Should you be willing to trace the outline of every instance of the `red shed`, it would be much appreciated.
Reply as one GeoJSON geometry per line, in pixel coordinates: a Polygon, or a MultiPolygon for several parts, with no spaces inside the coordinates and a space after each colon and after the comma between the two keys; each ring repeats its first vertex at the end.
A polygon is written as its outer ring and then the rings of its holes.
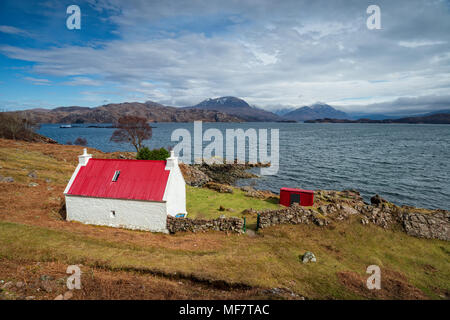
{"type": "Polygon", "coordinates": [[[289,206],[293,203],[298,203],[302,206],[312,206],[314,201],[314,191],[312,190],[308,190],[289,188],[281,188],[280,191],[280,204],[285,206],[289,206]]]}

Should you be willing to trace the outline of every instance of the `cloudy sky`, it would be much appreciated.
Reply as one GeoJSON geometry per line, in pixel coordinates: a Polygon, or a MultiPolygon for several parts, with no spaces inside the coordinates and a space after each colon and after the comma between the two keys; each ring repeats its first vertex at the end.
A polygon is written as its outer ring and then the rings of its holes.
{"type": "Polygon", "coordinates": [[[254,105],[270,110],[287,107],[298,107],[324,101],[346,112],[380,113],[421,112],[425,110],[450,109],[450,0],[379,0],[305,1],[221,0],[185,1],[111,0],[63,1],[59,0],[33,1],[1,0],[0,5],[0,109],[5,110],[78,105],[91,107],[107,103],[150,100],[173,106],[188,106],[210,97],[237,96],[254,105]],[[69,30],[66,26],[67,6],[77,4],[81,10],[81,30],[69,30]],[[378,5],[381,10],[381,29],[369,30],[366,24],[368,5],[378,5]]]}

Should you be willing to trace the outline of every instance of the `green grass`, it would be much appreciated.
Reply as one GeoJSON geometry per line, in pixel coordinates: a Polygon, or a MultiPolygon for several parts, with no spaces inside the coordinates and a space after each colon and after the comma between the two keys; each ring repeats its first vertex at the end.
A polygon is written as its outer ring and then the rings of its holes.
{"type": "MultiPolygon", "coordinates": [[[[110,240],[95,239],[65,231],[58,231],[37,227],[4,222],[0,222],[0,257],[11,260],[54,261],[70,264],[79,263],[92,266],[100,266],[117,270],[130,268],[162,271],[169,274],[175,272],[200,277],[223,280],[264,287],[285,287],[310,298],[330,298],[339,299],[362,298],[339,283],[335,272],[344,271],[353,271],[366,278],[365,271],[368,265],[375,264],[404,274],[413,285],[419,288],[430,298],[440,298],[434,289],[450,290],[450,274],[449,261],[450,243],[442,241],[419,239],[408,236],[402,232],[387,231],[375,226],[364,226],[356,222],[339,224],[335,229],[326,229],[311,225],[279,226],[263,230],[261,236],[253,238],[245,235],[225,235],[221,233],[213,232],[197,235],[201,241],[219,241],[221,246],[215,249],[187,250],[162,248],[156,245],[140,245],[110,240]],[[318,259],[318,263],[302,264],[298,258],[306,251],[313,251],[318,259]],[[425,265],[431,265],[437,271],[430,274],[424,271],[425,265]]],[[[149,234],[148,237],[176,237],[181,244],[190,234],[179,234],[174,236],[149,234]]]]}
{"type": "Polygon", "coordinates": [[[243,217],[242,212],[243,210],[252,208],[256,210],[271,209],[279,208],[277,201],[263,200],[245,196],[245,193],[236,187],[233,194],[227,193],[219,193],[210,189],[193,187],[187,186],[187,206],[188,216],[191,218],[205,218],[209,219],[218,217],[221,215],[230,216],[243,217]],[[229,210],[223,211],[219,211],[220,205],[229,210]]]}

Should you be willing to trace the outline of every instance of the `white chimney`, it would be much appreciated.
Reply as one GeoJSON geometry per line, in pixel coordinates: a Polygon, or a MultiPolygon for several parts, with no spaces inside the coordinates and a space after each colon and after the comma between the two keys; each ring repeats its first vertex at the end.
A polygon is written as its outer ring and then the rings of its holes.
{"type": "Polygon", "coordinates": [[[92,158],[92,156],[91,154],[87,154],[87,149],[85,148],[84,147],[83,154],[78,156],[79,160],[79,163],[82,167],[83,166],[87,165],[88,161],[92,158]]]}
{"type": "Polygon", "coordinates": [[[170,157],[166,159],[166,165],[165,170],[171,170],[173,168],[178,166],[178,159],[175,155],[173,150],[171,150],[170,153],[170,157]]]}

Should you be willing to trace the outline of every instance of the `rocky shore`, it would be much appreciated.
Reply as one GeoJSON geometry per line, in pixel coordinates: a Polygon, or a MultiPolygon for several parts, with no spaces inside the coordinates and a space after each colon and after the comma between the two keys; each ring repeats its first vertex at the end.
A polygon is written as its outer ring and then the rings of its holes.
{"type": "Polygon", "coordinates": [[[362,224],[373,224],[386,229],[390,229],[400,227],[409,235],[417,237],[450,241],[450,212],[443,210],[435,210],[421,209],[408,206],[398,206],[385,200],[377,195],[371,198],[371,204],[365,203],[359,193],[353,190],[340,191],[331,191],[319,190],[315,192],[316,197],[314,207],[303,207],[296,205],[290,207],[257,212],[260,216],[260,228],[265,228],[273,225],[282,224],[306,224],[313,223],[319,226],[325,226],[354,217],[358,218],[362,224]]]}
{"type": "MultiPolygon", "coordinates": [[[[250,208],[246,210],[248,214],[259,216],[259,225],[261,229],[280,224],[308,224],[312,223],[322,227],[326,226],[355,217],[364,225],[373,224],[386,229],[399,228],[409,235],[417,237],[450,241],[450,212],[445,210],[433,210],[417,208],[409,206],[398,206],[384,199],[378,195],[372,197],[370,203],[365,202],[358,191],[354,190],[337,191],[323,190],[315,190],[314,207],[303,207],[296,205],[289,207],[281,207],[275,210],[256,211],[250,208]]],[[[209,188],[221,193],[233,193],[233,184],[239,179],[257,177],[245,171],[250,168],[261,164],[250,165],[228,164],[180,165],[187,184],[192,186],[209,188]]],[[[184,220],[182,228],[175,227],[176,231],[184,230],[199,231],[207,229],[221,230],[225,229],[218,226],[219,221],[212,221],[207,223],[203,221],[192,221],[188,223],[184,220]]],[[[249,186],[239,188],[249,197],[279,201],[278,195],[266,190],[257,190],[249,186]]],[[[233,219],[233,228],[224,227],[228,231],[235,232],[241,232],[241,224],[237,224],[233,219]]]]}

